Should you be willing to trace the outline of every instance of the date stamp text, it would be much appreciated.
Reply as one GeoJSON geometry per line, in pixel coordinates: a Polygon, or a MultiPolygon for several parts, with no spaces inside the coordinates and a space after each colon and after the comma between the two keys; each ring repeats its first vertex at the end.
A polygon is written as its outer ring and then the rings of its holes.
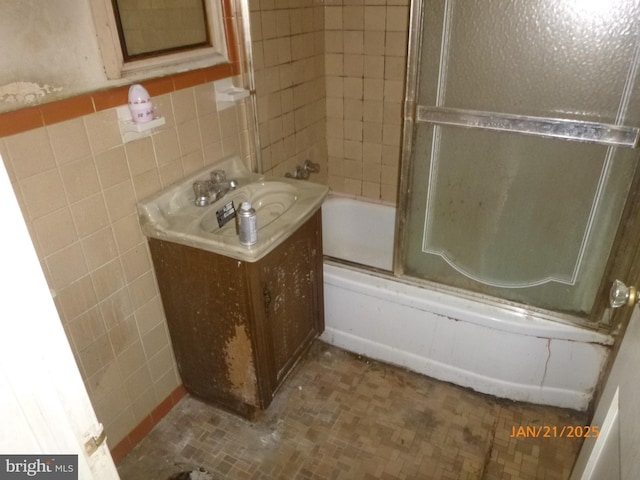
{"type": "Polygon", "coordinates": [[[600,427],[596,425],[579,425],[575,426],[571,425],[559,426],[542,425],[538,426],[512,426],[510,436],[510,438],[597,438],[600,433],[600,427]]]}

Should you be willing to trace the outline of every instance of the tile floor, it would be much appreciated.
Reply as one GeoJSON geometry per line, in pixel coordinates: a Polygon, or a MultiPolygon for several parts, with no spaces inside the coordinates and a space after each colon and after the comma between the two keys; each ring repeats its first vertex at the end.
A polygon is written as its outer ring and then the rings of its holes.
{"type": "Polygon", "coordinates": [[[354,355],[317,341],[286,381],[267,411],[255,422],[246,421],[187,395],[118,466],[122,480],[189,478],[178,473],[200,469],[190,477],[205,480],[238,479],[346,479],[567,479],[581,443],[579,438],[510,438],[513,427],[583,425],[589,421],[584,413],[501,400],[354,355]]]}

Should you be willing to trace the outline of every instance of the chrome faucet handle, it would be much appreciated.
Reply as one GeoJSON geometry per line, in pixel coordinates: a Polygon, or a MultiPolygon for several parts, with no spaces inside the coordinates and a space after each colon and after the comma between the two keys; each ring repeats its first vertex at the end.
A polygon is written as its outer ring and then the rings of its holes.
{"type": "Polygon", "coordinates": [[[193,188],[195,195],[195,206],[205,206],[209,204],[212,192],[212,188],[213,184],[210,180],[198,180],[193,183],[193,188]]]}
{"type": "Polygon", "coordinates": [[[306,172],[311,173],[317,173],[320,171],[320,167],[319,163],[316,163],[312,162],[308,159],[303,163],[303,168],[306,172]]]}
{"type": "Polygon", "coordinates": [[[226,174],[224,170],[216,169],[211,172],[210,175],[212,181],[217,184],[226,182],[226,174]]]}

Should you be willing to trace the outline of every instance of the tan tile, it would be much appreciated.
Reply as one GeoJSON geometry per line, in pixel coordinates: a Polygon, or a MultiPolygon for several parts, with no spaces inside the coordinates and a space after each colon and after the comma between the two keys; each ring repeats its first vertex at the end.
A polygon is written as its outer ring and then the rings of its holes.
{"type": "Polygon", "coordinates": [[[111,362],[87,379],[85,381],[91,400],[93,404],[99,403],[105,401],[110,393],[121,386],[122,382],[122,378],[115,362],[111,362]]]}
{"type": "Polygon", "coordinates": [[[149,367],[152,379],[157,382],[160,378],[168,372],[176,368],[175,360],[174,359],[171,345],[168,345],[149,359],[149,367]]]}
{"type": "Polygon", "coordinates": [[[395,166],[397,167],[399,165],[400,161],[401,150],[399,145],[382,145],[382,162],[384,165],[395,166]]]}
{"type": "Polygon", "coordinates": [[[353,141],[362,142],[363,136],[363,121],[347,120],[345,118],[344,125],[344,139],[353,141]]]}
{"type": "Polygon", "coordinates": [[[358,196],[362,195],[362,181],[348,178],[344,178],[344,193],[352,195],[356,195],[358,196]]]}
{"type": "Polygon", "coordinates": [[[142,342],[146,358],[149,359],[165,348],[170,345],[165,323],[160,323],[142,336],[142,342]]]}
{"type": "Polygon", "coordinates": [[[156,393],[156,398],[165,398],[169,396],[180,384],[179,378],[175,369],[171,369],[171,370],[167,372],[154,383],[154,389],[156,393]]]}
{"type": "Polygon", "coordinates": [[[219,119],[217,113],[201,117],[199,120],[200,133],[203,146],[206,146],[220,141],[221,135],[220,130],[219,119]]]}
{"type": "Polygon", "coordinates": [[[219,161],[224,157],[224,153],[221,140],[213,143],[206,146],[205,147],[203,152],[205,165],[210,165],[214,164],[219,161]]]}
{"type": "Polygon", "coordinates": [[[364,29],[371,31],[384,31],[386,27],[386,7],[382,6],[366,5],[364,8],[364,29]]]}
{"type": "Polygon", "coordinates": [[[385,47],[384,54],[390,56],[396,56],[405,57],[407,54],[407,32],[406,31],[402,32],[386,32],[385,39],[385,47]]]}
{"type": "Polygon", "coordinates": [[[332,119],[328,121],[326,126],[327,130],[327,138],[343,139],[343,119],[332,119]]]}
{"type": "Polygon", "coordinates": [[[379,79],[364,79],[363,88],[363,96],[364,100],[382,101],[384,97],[384,84],[383,80],[379,79]]]}
{"type": "Polygon", "coordinates": [[[343,9],[343,30],[364,30],[364,6],[344,6],[343,9]]]}
{"type": "Polygon", "coordinates": [[[364,78],[375,78],[379,79],[384,77],[385,61],[385,57],[381,55],[372,55],[368,54],[363,57],[363,74],[364,78]]]}
{"type": "Polygon", "coordinates": [[[80,351],[87,348],[101,336],[105,334],[106,331],[100,310],[95,307],[88,310],[74,319],[70,320],[67,324],[67,329],[70,333],[76,351],[80,351]]]}
{"type": "Polygon", "coordinates": [[[398,173],[398,165],[381,165],[381,183],[384,185],[394,185],[397,183],[398,173]]]}
{"type": "Polygon", "coordinates": [[[64,207],[37,219],[32,224],[41,248],[44,255],[48,255],[70,245],[78,239],[77,235],[69,207],[64,207]]]}
{"type": "Polygon", "coordinates": [[[348,77],[355,77],[362,78],[364,75],[364,55],[346,54],[344,56],[344,75],[348,77]]]}
{"type": "Polygon", "coordinates": [[[86,157],[92,154],[84,122],[81,118],[71,120],[54,124],[47,127],[57,165],[62,165],[68,162],[86,157]]]}
{"type": "Polygon", "coordinates": [[[289,14],[289,10],[284,9],[276,11],[276,31],[278,37],[285,37],[291,35],[291,24],[289,14]]]}
{"type": "Polygon", "coordinates": [[[96,194],[71,205],[71,212],[78,234],[80,238],[89,235],[106,226],[109,224],[109,219],[102,194],[96,194]]]}
{"type": "Polygon", "coordinates": [[[345,160],[348,159],[361,161],[363,152],[362,145],[363,145],[361,141],[357,141],[349,140],[345,139],[343,143],[344,155],[345,160]]]}
{"type": "Polygon", "coordinates": [[[94,286],[97,301],[102,301],[121,289],[126,286],[126,284],[119,259],[115,259],[93,270],[90,274],[90,276],[94,286]]]}
{"type": "Polygon", "coordinates": [[[115,327],[125,319],[133,314],[133,310],[127,288],[122,288],[100,302],[99,306],[107,329],[109,330],[115,327]]]}
{"type": "Polygon", "coordinates": [[[385,32],[379,31],[365,31],[364,36],[363,54],[371,56],[381,56],[385,55],[385,32]]]}
{"type": "Polygon", "coordinates": [[[409,25],[409,8],[405,6],[387,6],[386,23],[386,30],[389,31],[407,32],[409,25]]]}
{"type": "Polygon", "coordinates": [[[178,142],[180,146],[180,151],[182,155],[200,150],[202,149],[202,141],[200,137],[200,127],[197,119],[194,118],[178,125],[177,129],[178,135],[178,142]]]}
{"type": "Polygon", "coordinates": [[[276,13],[272,11],[263,11],[261,14],[261,22],[262,38],[265,40],[275,38],[277,37],[277,32],[276,13]]]}
{"type": "Polygon", "coordinates": [[[95,162],[99,178],[102,188],[108,188],[130,178],[130,174],[124,147],[121,146],[105,151],[95,156],[95,162]]]}
{"type": "Polygon", "coordinates": [[[381,164],[382,156],[382,144],[375,142],[374,143],[368,142],[363,142],[363,159],[367,162],[381,164]]]}
{"type": "Polygon", "coordinates": [[[401,102],[384,102],[384,123],[389,124],[397,125],[401,125],[403,121],[403,107],[401,102]]]}
{"type": "Polygon", "coordinates": [[[82,248],[89,270],[93,270],[116,258],[118,254],[112,230],[109,226],[98,231],[90,236],[84,237],[81,242],[82,248]]]}
{"type": "Polygon", "coordinates": [[[16,135],[5,138],[5,144],[10,156],[11,163],[13,171],[17,179],[25,179],[29,177],[49,171],[56,166],[52,148],[46,128],[40,128],[16,135]]]}
{"type": "Polygon", "coordinates": [[[130,142],[125,145],[125,150],[130,172],[132,176],[135,176],[155,168],[156,164],[154,149],[151,137],[147,137],[130,142]]]}
{"type": "Polygon", "coordinates": [[[404,82],[400,80],[384,80],[384,97],[385,101],[390,102],[400,102],[403,100],[404,86],[404,82]]]}
{"type": "Polygon", "coordinates": [[[278,39],[272,38],[272,39],[263,41],[263,61],[265,67],[271,67],[275,66],[279,64],[278,55],[278,39]]]}
{"type": "Polygon", "coordinates": [[[343,26],[342,22],[343,22],[343,6],[326,6],[324,11],[325,15],[324,18],[325,30],[342,30],[343,26]]]}
{"type": "Polygon", "coordinates": [[[135,213],[113,223],[112,226],[118,249],[121,254],[129,250],[143,241],[146,241],[139,225],[137,213],[136,215],[135,213]]]}
{"type": "Polygon", "coordinates": [[[131,282],[143,274],[148,272],[151,268],[151,263],[147,249],[146,242],[145,242],[138,245],[132,249],[126,252],[122,256],[122,262],[125,278],[127,282],[131,282]]]}
{"type": "Polygon", "coordinates": [[[157,399],[155,391],[153,387],[150,387],[134,399],[133,398],[131,407],[137,423],[141,423],[158,404],[159,400],[157,399]]]}
{"type": "Polygon", "coordinates": [[[152,388],[153,383],[147,366],[143,364],[143,365],[133,372],[130,376],[125,379],[124,384],[130,399],[136,399],[142,395],[147,390],[152,388]]]}
{"type": "Polygon", "coordinates": [[[118,122],[117,115],[114,109],[109,109],[90,115],[83,117],[85,125],[92,151],[96,154],[100,153],[104,151],[122,144],[122,140],[118,122]]]}
{"type": "Polygon", "coordinates": [[[200,118],[204,116],[217,114],[217,108],[215,96],[215,91],[213,83],[206,83],[194,87],[194,92],[197,112],[197,116],[200,118]]]}
{"type": "Polygon", "coordinates": [[[348,78],[348,77],[344,79],[344,98],[358,99],[362,99],[367,97],[364,97],[365,89],[367,82],[371,82],[371,80],[364,80],[364,84],[362,78],[348,78]]]}
{"type": "Polygon", "coordinates": [[[133,178],[133,183],[136,199],[140,201],[151,195],[159,192],[162,188],[160,179],[158,169],[153,169],[138,175],[133,178]]]}
{"type": "Polygon", "coordinates": [[[57,169],[53,169],[46,172],[31,176],[19,181],[22,194],[22,199],[29,215],[31,219],[35,219],[59,209],[67,205],[67,201],[61,178],[57,169]]]}
{"type": "Polygon", "coordinates": [[[132,181],[126,181],[104,190],[104,200],[112,223],[136,211],[136,199],[132,181]]]}
{"type": "Polygon", "coordinates": [[[143,365],[146,361],[142,344],[138,341],[134,341],[125,349],[120,352],[117,356],[117,358],[119,369],[123,378],[127,378],[143,365]]]}
{"type": "Polygon", "coordinates": [[[120,442],[127,436],[127,434],[133,430],[139,422],[137,420],[134,416],[131,408],[128,408],[110,422],[105,424],[105,432],[110,440],[109,444],[117,445],[120,442]]]}
{"type": "Polygon", "coordinates": [[[170,94],[175,122],[178,126],[193,119],[197,116],[195,97],[193,88],[185,88],[174,92],[170,94]]]}
{"type": "Polygon", "coordinates": [[[325,55],[325,71],[327,75],[338,76],[343,76],[344,66],[343,64],[344,60],[344,55],[337,53],[330,53],[325,55]]]}
{"type": "Polygon", "coordinates": [[[180,149],[176,130],[173,128],[162,130],[153,135],[152,138],[157,164],[162,165],[180,157],[180,149]]]}
{"type": "Polygon", "coordinates": [[[156,286],[154,276],[152,272],[148,272],[135,280],[128,285],[130,295],[134,311],[141,307],[154,297],[158,295],[157,287],[156,286]]]}
{"type": "MultiPolygon", "coordinates": [[[[338,30],[330,30],[325,32],[325,53],[345,53],[344,45],[345,41],[343,32],[338,30]]],[[[353,53],[362,53],[360,52],[350,52],[353,53]]]]}
{"type": "MultiPolygon", "coordinates": [[[[370,160],[363,155],[363,180],[366,182],[380,184],[381,178],[381,167],[380,163],[370,160]]],[[[378,194],[380,189],[378,188],[378,194]]]]}
{"type": "Polygon", "coordinates": [[[346,31],[343,33],[344,51],[345,54],[361,54],[365,53],[364,46],[364,31],[346,31]]]}
{"type": "Polygon", "coordinates": [[[90,276],[85,276],[76,282],[63,289],[58,292],[58,297],[59,304],[66,319],[68,321],[74,318],[93,307],[97,303],[97,299],[90,276]]]}
{"type": "Polygon", "coordinates": [[[393,125],[383,124],[383,144],[388,145],[399,146],[401,142],[401,127],[398,125],[393,125]]]}
{"type": "Polygon", "coordinates": [[[163,164],[159,167],[158,172],[162,188],[165,188],[169,185],[183,178],[184,174],[182,166],[182,162],[180,158],[177,158],[173,160],[163,164]]]}
{"type": "Polygon", "coordinates": [[[73,203],[100,192],[101,188],[97,173],[95,164],[92,157],[88,157],[83,159],[71,161],[65,164],[60,167],[60,174],[69,202],[73,203]]]}

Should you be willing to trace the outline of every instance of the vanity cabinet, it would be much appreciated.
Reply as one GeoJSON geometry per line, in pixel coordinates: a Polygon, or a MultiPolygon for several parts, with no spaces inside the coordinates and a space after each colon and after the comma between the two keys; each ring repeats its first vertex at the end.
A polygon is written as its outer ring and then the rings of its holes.
{"type": "Polygon", "coordinates": [[[149,245],[180,375],[187,391],[200,398],[249,418],[268,406],[282,382],[312,342],[324,329],[321,215],[319,210],[274,250],[256,262],[249,262],[175,243],[149,237],[149,245]]]}

